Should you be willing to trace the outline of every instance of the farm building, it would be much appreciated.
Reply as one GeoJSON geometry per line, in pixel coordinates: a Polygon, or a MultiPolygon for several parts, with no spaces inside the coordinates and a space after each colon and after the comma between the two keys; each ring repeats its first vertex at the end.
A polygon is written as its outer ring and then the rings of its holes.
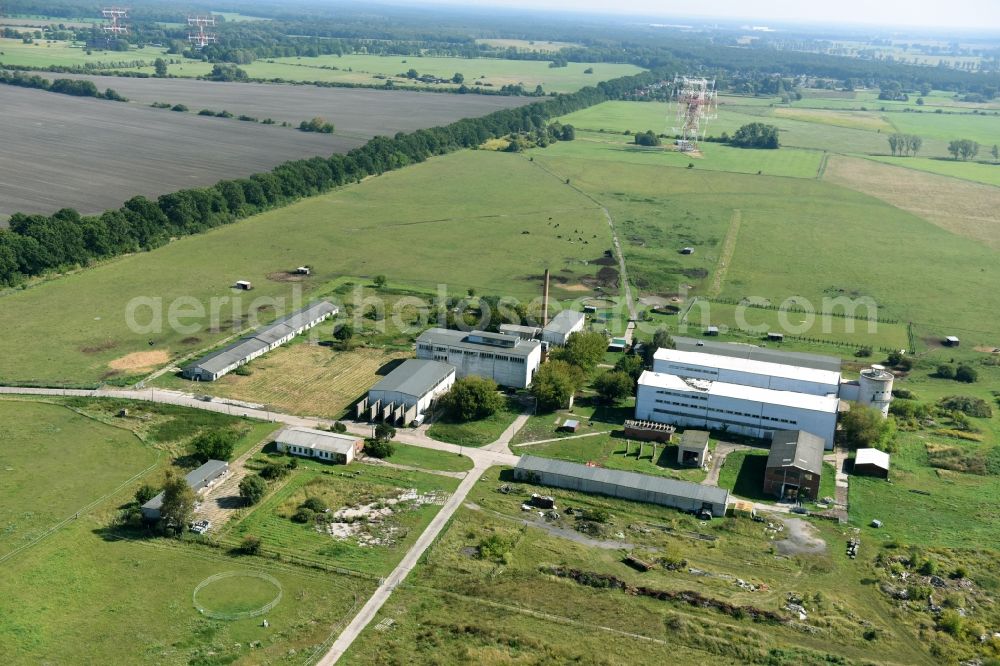
{"type": "Polygon", "coordinates": [[[541,336],[542,341],[546,342],[551,345],[560,346],[564,346],[567,342],[570,335],[575,332],[583,330],[585,322],[585,317],[583,313],[570,310],[562,310],[557,314],[544,326],[541,336]]]}
{"type": "Polygon", "coordinates": [[[799,429],[819,435],[828,448],[832,448],[840,400],[835,395],[827,396],[755,387],[702,379],[686,378],[671,374],[649,371],[644,371],[639,380],[634,418],[687,427],[721,430],[769,440],[777,431],[799,429]]]}
{"type": "MultiPolygon", "coordinates": [[[[199,495],[214,485],[228,473],[229,467],[227,462],[218,460],[210,460],[184,476],[185,480],[195,493],[199,495]]],[[[144,518],[151,521],[159,520],[161,507],[163,503],[164,493],[161,492],[141,506],[141,512],[144,518]]]]}
{"type": "Polygon", "coordinates": [[[890,455],[880,450],[872,448],[861,448],[857,450],[853,468],[853,474],[888,478],[890,463],[890,455]]]}
{"type": "Polygon", "coordinates": [[[719,336],[719,330],[718,326],[711,325],[713,326],[707,326],[704,332],[704,336],[719,336]]]}
{"type": "Polygon", "coordinates": [[[286,427],[275,436],[275,443],[278,451],[300,456],[315,458],[320,460],[342,464],[349,464],[363,448],[363,439],[354,435],[336,433],[302,427],[286,427]]]}
{"type": "Polygon", "coordinates": [[[960,346],[960,340],[957,336],[949,335],[951,336],[946,336],[943,343],[945,346],[954,347],[960,346]]]}
{"type": "Polygon", "coordinates": [[[416,422],[422,422],[424,414],[436,398],[449,390],[454,383],[456,376],[456,371],[454,366],[438,361],[415,359],[408,359],[394,369],[369,390],[367,397],[356,405],[356,417],[371,420],[387,420],[400,425],[406,425],[416,422]]]}
{"type": "Polygon", "coordinates": [[[247,290],[247,291],[252,289],[252,282],[244,280],[239,280],[234,283],[234,288],[241,290],[247,290]]]}
{"type": "Polygon", "coordinates": [[[559,428],[560,431],[566,432],[570,432],[574,433],[578,431],[580,426],[579,420],[575,419],[567,419],[559,428]]]}
{"type": "Polygon", "coordinates": [[[687,511],[709,510],[713,516],[724,517],[729,499],[729,492],[725,489],[666,478],[624,471],[612,470],[563,461],[523,455],[514,469],[515,478],[521,481],[641,502],[663,505],[687,511]]]}
{"type": "Polygon", "coordinates": [[[799,430],[776,432],[773,436],[766,466],[763,491],[767,494],[783,499],[816,499],[819,492],[823,461],[824,441],[818,436],[799,430]]]}
{"type": "Polygon", "coordinates": [[[626,348],[628,343],[626,338],[622,337],[616,337],[611,339],[608,346],[608,351],[615,352],[623,352],[626,348]]]}
{"type": "Polygon", "coordinates": [[[323,301],[311,305],[285,316],[266,326],[261,327],[252,334],[215,352],[210,353],[182,370],[182,377],[197,381],[214,381],[243,365],[285,343],[337,313],[338,309],[329,302],[323,301]]]}
{"type": "Polygon", "coordinates": [[[541,361],[542,343],[536,340],[523,340],[517,337],[481,331],[464,332],[433,327],[422,333],[416,340],[416,354],[419,359],[440,361],[455,366],[457,378],[474,375],[491,379],[499,385],[525,389],[530,383],[541,361]]]}
{"type": "Polygon", "coordinates": [[[653,367],[655,372],[697,379],[704,379],[738,385],[783,391],[791,391],[823,396],[838,393],[841,380],[840,371],[823,370],[787,364],[717,355],[698,352],[662,348],[655,351],[653,367]]]}
{"type": "Polygon", "coordinates": [[[837,372],[841,372],[842,362],[839,357],[801,352],[792,352],[762,347],[744,343],[711,341],[677,336],[673,338],[675,349],[679,351],[697,352],[707,354],[804,367],[837,372]]]}
{"type": "Polygon", "coordinates": [[[695,430],[689,429],[682,433],[678,449],[678,464],[689,466],[700,467],[705,465],[709,456],[708,448],[709,442],[709,432],[702,430],[695,430]]]}

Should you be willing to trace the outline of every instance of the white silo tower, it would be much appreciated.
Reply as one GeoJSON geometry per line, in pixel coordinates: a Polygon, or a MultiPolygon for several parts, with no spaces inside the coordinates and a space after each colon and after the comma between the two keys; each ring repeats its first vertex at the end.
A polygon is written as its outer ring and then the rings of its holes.
{"type": "Polygon", "coordinates": [[[858,400],[861,404],[873,406],[881,412],[883,417],[887,416],[890,403],[892,399],[892,392],[894,376],[881,365],[874,365],[860,372],[859,383],[860,387],[858,400]]]}

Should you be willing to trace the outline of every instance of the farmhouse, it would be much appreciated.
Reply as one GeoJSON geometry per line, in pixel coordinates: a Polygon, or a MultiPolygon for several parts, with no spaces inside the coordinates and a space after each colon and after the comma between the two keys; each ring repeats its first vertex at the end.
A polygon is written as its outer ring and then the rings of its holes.
{"type": "Polygon", "coordinates": [[[821,438],[807,432],[796,430],[778,432],[774,434],[766,465],[763,492],[784,499],[817,499],[822,471],[824,443],[821,438]]]}
{"type": "Polygon", "coordinates": [[[422,422],[425,413],[437,397],[450,389],[456,379],[456,371],[454,366],[439,361],[415,359],[408,359],[394,369],[369,390],[367,397],[356,405],[356,417],[361,418],[367,414],[368,420],[388,420],[400,425],[422,422]]]}
{"type": "Polygon", "coordinates": [[[709,431],[690,429],[683,432],[681,438],[678,449],[678,464],[689,466],[700,467],[705,465],[708,459],[709,431]]]}
{"type": "Polygon", "coordinates": [[[792,391],[816,395],[837,395],[842,377],[839,371],[824,370],[768,361],[722,356],[699,352],[660,348],[655,352],[653,370],[658,373],[674,374],[681,377],[710,380],[745,386],[784,391],[792,391]]]}
{"type": "Polygon", "coordinates": [[[872,448],[861,448],[857,450],[853,468],[853,474],[888,478],[890,463],[890,455],[880,450],[872,448]]]}
{"type": "Polygon", "coordinates": [[[649,503],[672,507],[687,511],[698,511],[705,509],[718,517],[725,516],[730,493],[725,489],[666,478],[624,471],[612,470],[563,461],[523,455],[514,469],[514,476],[520,481],[649,503]]]}
{"type": "Polygon", "coordinates": [[[818,435],[825,443],[827,448],[832,448],[840,400],[834,395],[818,395],[735,384],[707,379],[698,379],[651,371],[646,371],[640,376],[634,418],[679,426],[728,431],[753,437],[768,439],[779,431],[801,429],[818,435]]]}
{"type": "Polygon", "coordinates": [[[335,315],[339,310],[329,302],[323,301],[311,305],[292,313],[258,329],[252,334],[215,352],[210,353],[182,370],[182,377],[196,381],[214,381],[241,366],[289,341],[299,334],[317,325],[326,319],[335,315]]]}
{"type": "Polygon", "coordinates": [[[278,451],[285,452],[298,456],[315,458],[320,460],[342,464],[349,464],[363,448],[363,439],[352,435],[336,433],[302,427],[289,427],[280,431],[274,440],[278,451]]]}
{"type": "Polygon", "coordinates": [[[440,361],[455,366],[457,378],[474,375],[491,379],[500,385],[518,388],[527,388],[541,361],[542,343],[536,340],[523,340],[517,337],[481,331],[464,332],[433,327],[422,333],[416,340],[416,354],[418,359],[440,361]]]}
{"type": "Polygon", "coordinates": [[[585,316],[583,313],[570,310],[562,310],[557,314],[544,326],[541,336],[542,341],[554,346],[564,346],[567,342],[570,335],[575,332],[583,330],[585,322],[585,316]]]}
{"type": "MultiPolygon", "coordinates": [[[[227,462],[218,460],[210,460],[205,463],[185,476],[185,480],[196,494],[201,494],[226,475],[229,469],[227,462]]],[[[164,497],[162,492],[141,506],[141,513],[145,519],[151,521],[159,520],[164,497]]]]}

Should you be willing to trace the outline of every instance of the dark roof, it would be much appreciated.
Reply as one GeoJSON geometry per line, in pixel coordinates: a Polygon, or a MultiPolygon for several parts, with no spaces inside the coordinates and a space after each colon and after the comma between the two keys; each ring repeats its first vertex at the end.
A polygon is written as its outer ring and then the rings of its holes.
{"type": "Polygon", "coordinates": [[[680,351],[705,353],[775,363],[840,372],[842,363],[840,358],[824,355],[799,352],[790,352],[760,347],[743,343],[731,343],[699,340],[694,338],[674,337],[675,348],[680,351]]]}
{"type": "Polygon", "coordinates": [[[528,357],[536,349],[540,347],[542,343],[537,340],[523,340],[515,336],[505,335],[481,331],[472,331],[468,333],[462,331],[439,328],[432,328],[423,332],[417,339],[417,344],[437,345],[479,352],[502,353],[507,355],[528,357]]]}
{"type": "Polygon", "coordinates": [[[455,367],[446,363],[430,360],[408,359],[394,369],[369,390],[372,391],[385,391],[402,393],[411,396],[422,397],[448,377],[455,373],[455,367]]]}
{"type": "Polygon", "coordinates": [[[813,434],[798,429],[788,431],[776,431],[773,436],[767,462],[767,468],[794,467],[817,474],[822,474],[823,455],[825,444],[824,439],[813,434]]]}
{"type": "Polygon", "coordinates": [[[669,495],[725,505],[729,498],[729,491],[725,489],[662,477],[596,467],[559,460],[522,455],[515,469],[571,477],[621,487],[632,488],[669,495]]]}
{"type": "Polygon", "coordinates": [[[708,445],[710,432],[702,430],[693,430],[689,429],[684,431],[681,436],[681,441],[679,446],[683,448],[698,448],[703,449],[708,445]]]}

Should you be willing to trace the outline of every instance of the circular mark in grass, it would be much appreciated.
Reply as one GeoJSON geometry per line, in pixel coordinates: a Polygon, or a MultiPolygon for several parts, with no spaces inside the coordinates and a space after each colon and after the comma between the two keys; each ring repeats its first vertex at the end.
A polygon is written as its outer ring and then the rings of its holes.
{"type": "Polygon", "coordinates": [[[193,606],[202,614],[212,618],[226,620],[238,620],[262,615],[270,611],[280,602],[283,595],[283,587],[279,581],[266,573],[247,571],[227,571],[208,577],[196,586],[192,595],[193,606]]]}

